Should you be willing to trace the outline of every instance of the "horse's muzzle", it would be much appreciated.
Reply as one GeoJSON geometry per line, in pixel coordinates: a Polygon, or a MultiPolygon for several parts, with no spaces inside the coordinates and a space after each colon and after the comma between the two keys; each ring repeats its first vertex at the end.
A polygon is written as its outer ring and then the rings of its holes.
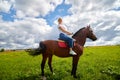
{"type": "Polygon", "coordinates": [[[98,40],[97,39],[97,37],[92,40],[94,41],[98,40]]]}

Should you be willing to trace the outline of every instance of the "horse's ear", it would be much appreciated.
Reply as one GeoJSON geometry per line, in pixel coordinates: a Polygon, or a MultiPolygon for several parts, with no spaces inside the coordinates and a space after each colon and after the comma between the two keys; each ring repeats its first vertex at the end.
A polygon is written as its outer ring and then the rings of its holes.
{"type": "Polygon", "coordinates": [[[90,24],[86,27],[89,28],[90,28],[90,24]]]}

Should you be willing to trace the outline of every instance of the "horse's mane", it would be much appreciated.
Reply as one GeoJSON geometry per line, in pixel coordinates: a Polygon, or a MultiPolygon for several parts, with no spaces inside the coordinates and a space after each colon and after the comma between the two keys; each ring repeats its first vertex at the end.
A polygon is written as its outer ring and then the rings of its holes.
{"type": "Polygon", "coordinates": [[[84,27],[80,29],[71,37],[77,36],[76,35],[82,30],[86,28],[84,27]]]}

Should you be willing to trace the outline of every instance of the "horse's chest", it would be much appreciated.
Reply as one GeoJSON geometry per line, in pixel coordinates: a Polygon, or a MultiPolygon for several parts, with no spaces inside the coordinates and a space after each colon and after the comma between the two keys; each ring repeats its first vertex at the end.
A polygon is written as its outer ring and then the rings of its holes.
{"type": "Polygon", "coordinates": [[[79,54],[81,55],[83,52],[83,47],[79,45],[77,45],[74,47],[74,51],[79,54]]]}

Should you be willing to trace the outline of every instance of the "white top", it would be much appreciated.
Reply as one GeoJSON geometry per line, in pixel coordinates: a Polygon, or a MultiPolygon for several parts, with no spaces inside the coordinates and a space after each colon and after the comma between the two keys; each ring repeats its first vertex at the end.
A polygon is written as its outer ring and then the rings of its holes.
{"type": "Polygon", "coordinates": [[[59,32],[60,33],[67,34],[63,32],[59,29],[59,27],[61,27],[66,30],[67,30],[67,27],[65,25],[61,24],[58,25],[59,32]]]}

